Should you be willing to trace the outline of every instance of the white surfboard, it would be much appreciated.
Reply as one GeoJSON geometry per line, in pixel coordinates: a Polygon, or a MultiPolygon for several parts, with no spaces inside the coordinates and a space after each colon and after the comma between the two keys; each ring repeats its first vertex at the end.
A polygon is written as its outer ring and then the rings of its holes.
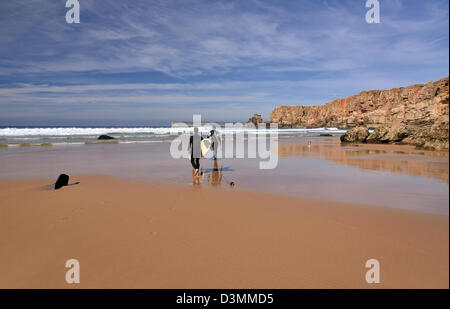
{"type": "Polygon", "coordinates": [[[210,139],[208,138],[206,138],[202,140],[200,145],[202,154],[202,156],[206,156],[209,151],[210,151],[212,143],[210,139]]]}

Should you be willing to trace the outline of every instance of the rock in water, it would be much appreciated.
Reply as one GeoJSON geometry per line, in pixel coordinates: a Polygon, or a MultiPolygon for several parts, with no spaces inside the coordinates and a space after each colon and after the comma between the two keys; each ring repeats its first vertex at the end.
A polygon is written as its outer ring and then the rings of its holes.
{"type": "Polygon", "coordinates": [[[67,186],[69,181],[69,176],[65,174],[60,174],[55,184],[54,188],[55,190],[59,189],[64,186],[67,186]]]}
{"type": "Polygon", "coordinates": [[[100,135],[98,138],[98,140],[110,140],[115,138],[108,135],[100,135]]]}
{"type": "Polygon", "coordinates": [[[368,128],[364,127],[356,127],[349,130],[344,134],[340,137],[342,143],[343,142],[353,143],[358,142],[365,142],[368,136],[369,136],[369,132],[368,128]]]}
{"type": "Polygon", "coordinates": [[[263,120],[260,114],[254,114],[254,116],[250,118],[249,117],[248,123],[253,123],[256,127],[259,123],[263,123],[263,120]]]}

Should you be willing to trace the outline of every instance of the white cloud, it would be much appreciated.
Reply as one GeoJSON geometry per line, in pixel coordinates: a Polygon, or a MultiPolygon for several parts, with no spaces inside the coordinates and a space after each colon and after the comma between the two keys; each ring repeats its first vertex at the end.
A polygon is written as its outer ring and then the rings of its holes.
{"type": "MultiPolygon", "coordinates": [[[[52,71],[82,71],[97,70],[109,72],[156,70],[175,76],[188,76],[229,72],[235,68],[263,66],[268,69],[292,71],[293,67],[303,71],[324,70],[324,63],[331,63],[331,69],[344,70],[367,67],[366,58],[376,56],[402,64],[419,61],[430,61],[428,54],[442,56],[447,49],[428,43],[426,35],[448,23],[448,15],[431,4],[423,19],[397,19],[398,15],[390,16],[385,10],[379,31],[367,28],[362,22],[363,17],[343,5],[316,5],[314,13],[301,11],[292,12],[281,7],[273,8],[266,3],[257,2],[265,8],[256,12],[244,7],[238,2],[171,2],[167,1],[139,2],[134,6],[121,1],[105,2],[95,2],[83,1],[82,8],[84,15],[89,15],[90,19],[81,23],[78,30],[64,23],[54,21],[54,5],[48,7],[46,1],[36,6],[45,22],[41,23],[36,16],[20,16],[19,21],[9,20],[10,33],[2,32],[3,43],[19,40],[22,33],[36,32],[36,41],[28,43],[35,51],[19,49],[17,62],[10,68],[0,67],[2,73],[25,71],[33,72],[52,71]],[[418,45],[420,49],[410,48],[407,54],[404,50],[418,45]],[[389,54],[383,54],[389,46],[389,54]]],[[[7,61],[15,57],[15,53],[4,52],[7,61]]]]}
{"type": "Polygon", "coordinates": [[[248,111],[256,107],[266,116],[275,105],[290,104],[317,104],[353,94],[362,90],[391,88],[441,78],[448,74],[448,1],[382,1],[381,25],[367,25],[364,20],[364,1],[312,1],[272,2],[255,0],[251,1],[94,1],[82,0],[81,5],[81,25],[69,25],[64,22],[65,7],[58,1],[37,0],[31,1],[0,1],[0,79],[8,86],[0,86],[0,107],[4,114],[16,112],[15,106],[41,107],[58,106],[79,108],[102,106],[109,103],[111,107],[128,104],[141,110],[163,104],[174,105],[179,113],[182,104],[215,104],[216,114],[224,114],[233,103],[248,111]],[[56,86],[41,85],[40,74],[52,74],[65,77],[66,83],[75,71],[80,74],[93,71],[107,74],[114,73],[160,71],[184,83],[131,83],[105,84],[100,78],[91,84],[56,86]],[[25,77],[34,80],[28,84],[12,85],[12,81],[25,77]],[[196,78],[210,81],[197,83],[196,78]]]}

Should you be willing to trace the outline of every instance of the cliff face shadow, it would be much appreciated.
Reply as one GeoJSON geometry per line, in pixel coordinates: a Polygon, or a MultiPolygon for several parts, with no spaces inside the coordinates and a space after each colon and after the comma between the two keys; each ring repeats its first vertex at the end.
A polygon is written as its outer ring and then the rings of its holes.
{"type": "Polygon", "coordinates": [[[279,144],[279,157],[308,157],[312,158],[317,157],[340,164],[356,167],[367,170],[386,171],[414,176],[424,176],[435,179],[449,184],[449,169],[448,152],[426,152],[407,146],[385,145],[356,145],[342,146],[337,142],[332,144],[319,144],[312,143],[311,145],[291,144],[279,144]]]}

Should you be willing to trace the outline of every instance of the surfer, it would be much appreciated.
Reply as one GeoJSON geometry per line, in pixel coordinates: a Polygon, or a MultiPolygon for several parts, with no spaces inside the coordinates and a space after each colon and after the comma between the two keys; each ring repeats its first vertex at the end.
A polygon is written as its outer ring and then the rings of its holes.
{"type": "Polygon", "coordinates": [[[194,175],[197,176],[199,175],[200,164],[199,162],[201,155],[201,148],[200,146],[202,138],[198,133],[198,127],[194,127],[194,133],[190,138],[189,149],[190,153],[191,163],[194,169],[194,175]]]}
{"type": "Polygon", "coordinates": [[[219,142],[220,144],[220,138],[218,135],[216,128],[216,126],[213,126],[212,129],[207,137],[208,138],[211,140],[211,148],[213,151],[213,159],[216,160],[217,160],[217,153],[219,146],[220,148],[219,142]]]}

